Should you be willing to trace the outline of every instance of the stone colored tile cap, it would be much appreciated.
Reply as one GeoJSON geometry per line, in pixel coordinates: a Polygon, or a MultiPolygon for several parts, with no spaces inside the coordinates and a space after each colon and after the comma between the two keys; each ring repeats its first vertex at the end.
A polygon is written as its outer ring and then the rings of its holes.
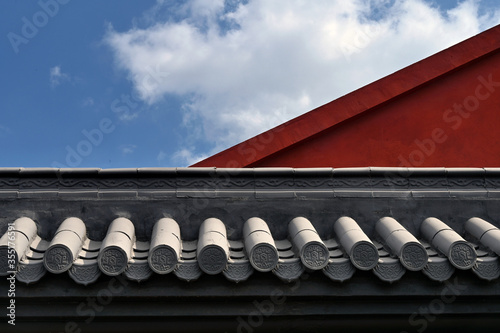
{"type": "Polygon", "coordinates": [[[371,270],[377,265],[379,258],[378,251],[376,247],[366,234],[363,231],[354,219],[346,216],[339,218],[334,224],[334,231],[337,238],[351,259],[352,262],[355,267],[361,270],[371,270]]]}
{"type": "Polygon", "coordinates": [[[221,273],[226,268],[230,253],[229,252],[226,229],[224,223],[220,220],[216,218],[209,218],[204,220],[199,229],[199,236],[197,250],[197,258],[200,269],[204,272],[210,275],[221,273]]]}
{"type": "Polygon", "coordinates": [[[245,247],[247,253],[251,264],[257,271],[266,272],[273,270],[278,263],[279,257],[275,243],[268,226],[266,222],[260,218],[256,217],[252,217],[245,222],[243,228],[243,232],[245,247]]]}
{"type": "Polygon", "coordinates": [[[314,270],[323,269],[328,264],[329,254],[328,249],[319,236],[316,230],[310,221],[304,217],[297,217],[292,219],[288,225],[289,236],[290,236],[292,243],[299,254],[301,260],[305,267],[314,270]]]}
{"type": "Polygon", "coordinates": [[[176,267],[180,259],[181,251],[181,235],[179,226],[176,221],[171,218],[162,218],[156,222],[153,228],[151,239],[150,253],[148,257],[148,262],[151,269],[158,274],[166,274],[172,272],[176,267]]]}
{"type": "Polygon", "coordinates": [[[106,236],[101,245],[101,249],[98,256],[98,265],[102,272],[110,276],[115,276],[124,272],[127,268],[132,255],[132,248],[135,241],[135,231],[133,223],[129,219],[120,217],[112,221],[109,227],[106,236]]]}
{"type": "Polygon", "coordinates": [[[76,260],[82,248],[83,243],[86,237],[86,228],[84,223],[81,219],[74,217],[70,217],[63,221],[58,228],[44,256],[44,265],[47,270],[52,273],[61,273],[69,270],[74,261],[76,260]]]}
{"type": "Polygon", "coordinates": [[[477,254],[473,246],[467,242],[457,233],[443,222],[436,218],[431,217],[424,220],[421,225],[421,231],[425,239],[431,243],[438,251],[447,256],[453,266],[459,269],[465,270],[473,267],[477,259],[477,254]]]}
{"type": "Polygon", "coordinates": [[[416,271],[423,269],[428,261],[428,255],[425,248],[417,239],[392,217],[383,217],[377,221],[375,228],[378,234],[379,234],[383,241],[400,260],[402,265],[409,270],[416,271]]]}

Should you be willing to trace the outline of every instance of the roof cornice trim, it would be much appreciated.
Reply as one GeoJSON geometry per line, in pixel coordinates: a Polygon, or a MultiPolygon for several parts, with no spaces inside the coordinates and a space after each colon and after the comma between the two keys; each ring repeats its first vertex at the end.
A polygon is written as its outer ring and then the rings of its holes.
{"type": "Polygon", "coordinates": [[[0,197],[5,199],[24,198],[36,198],[47,199],[59,197],[70,200],[91,199],[127,199],[140,198],[160,199],[168,197],[201,197],[205,198],[252,197],[257,198],[336,197],[469,197],[473,196],[483,198],[500,196],[500,168],[391,168],[367,167],[365,168],[249,168],[235,169],[213,168],[147,168],[125,169],[59,169],[37,168],[0,168],[0,197]]]}

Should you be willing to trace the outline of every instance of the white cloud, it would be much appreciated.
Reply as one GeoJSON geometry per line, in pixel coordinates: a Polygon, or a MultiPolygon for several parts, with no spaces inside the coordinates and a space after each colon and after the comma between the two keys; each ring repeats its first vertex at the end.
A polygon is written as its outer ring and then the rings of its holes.
{"type": "Polygon", "coordinates": [[[0,136],[4,136],[10,134],[11,132],[10,128],[9,128],[5,126],[0,124],[0,136]]]}
{"type": "Polygon", "coordinates": [[[137,145],[129,144],[123,144],[125,145],[121,145],[119,148],[124,155],[131,154],[134,152],[137,147],[137,145]]]}
{"type": "Polygon", "coordinates": [[[92,97],[88,97],[83,100],[82,105],[84,107],[89,107],[93,106],[95,102],[93,98],[92,97]]]}
{"type": "Polygon", "coordinates": [[[471,36],[499,22],[499,12],[482,17],[478,13],[478,2],[471,0],[462,2],[454,9],[444,12],[422,0],[405,0],[390,2],[383,0],[307,2],[297,0],[275,1],[253,0],[243,3],[236,1],[230,2],[218,1],[191,1],[175,8],[178,17],[158,22],[145,29],[134,28],[125,32],[118,32],[110,28],[105,39],[112,49],[118,66],[126,71],[142,99],[151,105],[170,93],[185,96],[183,126],[192,129],[193,137],[188,140],[190,148],[181,147],[173,158],[189,161],[230,146],[292,118],[471,36]],[[209,153],[198,147],[211,143],[213,148],[209,153]]]}
{"type": "Polygon", "coordinates": [[[139,113],[137,112],[128,112],[126,111],[119,115],[119,119],[123,121],[130,121],[138,117],[139,113]]]}
{"type": "MultiPolygon", "coordinates": [[[[172,162],[176,163],[179,165],[191,165],[208,157],[209,156],[204,154],[198,155],[194,154],[192,150],[193,149],[183,148],[174,153],[174,154],[172,158],[172,162]]],[[[167,154],[163,154],[163,159],[165,159],[167,154]]]]}
{"type": "Polygon", "coordinates": [[[166,159],[167,155],[164,151],[160,151],[157,156],[157,160],[160,164],[166,159]]]}
{"type": "Polygon", "coordinates": [[[70,78],[69,74],[62,72],[61,67],[59,66],[55,66],[51,68],[50,69],[50,76],[49,78],[51,87],[54,88],[64,82],[69,82],[71,78],[70,78]]]}

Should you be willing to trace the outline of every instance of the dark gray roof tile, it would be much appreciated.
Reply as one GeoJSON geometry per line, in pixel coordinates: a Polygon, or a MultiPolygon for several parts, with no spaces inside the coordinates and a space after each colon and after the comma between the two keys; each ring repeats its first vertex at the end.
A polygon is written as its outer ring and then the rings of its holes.
{"type": "Polygon", "coordinates": [[[371,193],[372,197],[376,197],[395,198],[408,198],[412,196],[413,191],[405,190],[401,190],[395,189],[397,190],[393,190],[381,189],[383,190],[376,189],[378,190],[373,190],[371,193]]]}
{"type": "Polygon", "coordinates": [[[179,177],[186,177],[184,176],[193,177],[212,177],[216,176],[216,168],[214,167],[201,167],[199,168],[176,168],[176,172],[179,177]]]}
{"type": "Polygon", "coordinates": [[[84,222],[77,218],[72,217],[64,220],[58,228],[49,246],[44,255],[44,265],[47,270],[52,273],[61,273],[69,270],[73,263],[77,259],[82,247],[83,243],[86,237],[86,228],[84,222]]]}
{"type": "Polygon", "coordinates": [[[77,283],[85,286],[90,284],[96,282],[101,274],[101,270],[99,268],[97,263],[97,259],[77,259],[73,264],[68,272],[70,277],[77,283]]]}
{"type": "Polygon", "coordinates": [[[479,277],[485,280],[490,281],[500,278],[500,267],[499,258],[496,256],[488,256],[482,257],[477,259],[476,265],[473,267],[472,271],[479,277]]]}
{"type": "Polygon", "coordinates": [[[229,259],[226,268],[221,273],[229,280],[233,282],[237,283],[245,281],[253,274],[254,270],[251,265],[248,259],[229,259]]]}
{"type": "Polygon", "coordinates": [[[423,221],[420,228],[423,236],[428,242],[442,254],[448,257],[452,265],[459,269],[465,270],[473,267],[477,259],[477,255],[473,246],[464,240],[461,236],[448,226],[437,218],[429,217],[423,221]]]}
{"type": "Polygon", "coordinates": [[[127,278],[133,281],[140,282],[147,280],[153,273],[148,263],[147,259],[131,259],[128,264],[127,268],[124,273],[127,278]]]}
{"type": "Polygon", "coordinates": [[[15,190],[2,190],[4,191],[0,191],[0,200],[10,200],[19,198],[19,191],[15,190]]]}
{"type": "Polygon", "coordinates": [[[138,168],[137,170],[138,176],[152,176],[171,177],[175,177],[177,174],[177,168],[157,168],[150,167],[146,168],[138,168]]]}
{"type": "Polygon", "coordinates": [[[391,283],[400,280],[406,272],[405,268],[403,267],[398,259],[387,257],[383,257],[385,258],[380,258],[378,264],[374,267],[373,272],[377,276],[382,280],[391,283]]]}
{"type": "Polygon", "coordinates": [[[376,266],[379,260],[378,249],[360,227],[353,218],[345,216],[339,218],[334,225],[335,234],[343,248],[349,256],[354,266],[361,270],[370,270],[376,266]]]}
{"type": "MultiPolygon", "coordinates": [[[[288,282],[299,278],[305,268],[314,269],[320,267],[329,278],[335,281],[345,281],[353,275],[356,269],[373,269],[375,275],[384,281],[394,282],[402,278],[406,271],[404,265],[411,270],[423,269],[424,274],[435,281],[444,281],[453,274],[454,268],[446,257],[439,256],[434,247],[441,253],[451,253],[442,250],[454,246],[456,242],[444,240],[439,238],[441,233],[456,233],[445,224],[429,218],[422,225],[422,234],[430,243],[420,242],[392,218],[387,217],[377,222],[377,231],[383,242],[372,242],[352,219],[343,216],[335,229],[335,237],[322,241],[309,220],[302,218],[293,219],[289,233],[290,239],[294,240],[294,246],[287,240],[275,240],[263,219],[250,219],[243,231],[245,242],[226,239],[224,223],[217,219],[209,219],[200,229],[200,241],[183,241],[178,224],[171,218],[160,219],[155,225],[155,236],[150,236],[153,247],[150,252],[150,242],[135,242],[133,223],[125,218],[115,219],[110,225],[107,236],[102,243],[84,238],[79,224],[69,223],[80,219],[71,218],[62,223],[50,244],[36,236],[27,247],[23,259],[18,263],[19,281],[29,283],[37,282],[45,273],[46,268],[53,273],[60,273],[67,270],[74,281],[84,285],[94,282],[102,272],[108,275],[124,273],[129,279],[140,282],[150,277],[152,273],[165,274],[173,272],[181,279],[188,281],[196,280],[203,271],[208,274],[222,273],[229,281],[242,282],[249,278],[254,269],[264,272],[271,271],[281,279],[288,282]],[[370,244],[377,253],[375,265],[367,265],[360,258],[371,258],[355,247],[370,244]],[[310,264],[322,258],[322,254],[306,250],[310,243],[314,246],[325,246],[327,261],[326,266],[310,264]],[[428,258],[424,266],[419,255],[405,254],[405,249],[410,248],[415,244],[427,251],[428,258]],[[70,244],[58,260],[53,252],[48,258],[48,253],[54,251],[61,244],[72,242],[73,238],[78,239],[73,250],[70,244]],[[277,256],[267,252],[254,255],[260,243],[264,249],[275,247],[277,256]],[[217,251],[206,258],[203,249],[213,249],[217,251]],[[63,264],[60,268],[53,268],[52,261],[63,264]],[[384,250],[384,243],[390,252],[384,250]],[[253,260],[246,257],[247,252],[253,260]],[[265,233],[264,238],[258,233],[265,233]],[[182,259],[182,252],[187,258],[182,259]],[[223,254],[224,260],[217,253],[223,254]]],[[[483,253],[472,269],[482,279],[491,280],[499,277],[498,257],[483,253]]],[[[478,236],[482,228],[473,229],[475,219],[470,219],[468,231],[478,236]]],[[[487,227],[483,235],[499,229],[484,221],[480,226],[487,227]]],[[[455,266],[464,269],[455,262],[455,266]]]]}
{"type": "Polygon", "coordinates": [[[138,195],[137,191],[127,190],[113,190],[101,189],[103,190],[98,190],[98,197],[103,199],[107,199],[109,198],[113,199],[120,198],[136,198],[138,195]]]}
{"type": "Polygon", "coordinates": [[[284,259],[280,259],[277,266],[272,272],[279,278],[283,281],[288,283],[296,280],[300,278],[300,276],[304,273],[305,269],[301,262],[301,258],[288,258],[284,259]]]}
{"type": "Polygon", "coordinates": [[[294,176],[294,170],[293,168],[285,167],[273,167],[269,168],[265,167],[258,167],[260,168],[255,168],[253,169],[255,177],[288,177],[293,178],[294,176]]]}
{"type": "Polygon", "coordinates": [[[102,169],[98,168],[62,168],[58,170],[58,172],[61,177],[88,177],[97,176],[102,169]]]}
{"type": "Polygon", "coordinates": [[[196,259],[190,260],[183,260],[181,259],[177,267],[174,271],[174,274],[180,279],[188,282],[197,280],[202,274],[202,272],[200,268],[196,259]]]}
{"type": "Polygon", "coordinates": [[[42,199],[55,198],[59,195],[59,191],[57,190],[21,190],[19,191],[18,192],[18,198],[22,199],[25,198],[40,198],[42,199]]]}
{"type": "Polygon", "coordinates": [[[500,219],[495,186],[500,177],[500,169],[413,169],[397,168],[299,169],[283,168],[237,169],[148,168],[117,170],[79,169],[0,169],[0,204],[6,217],[0,218],[2,237],[0,244],[0,275],[8,273],[7,256],[8,223],[23,215],[15,222],[17,267],[17,280],[33,284],[49,271],[49,275],[66,271],[75,282],[85,285],[95,282],[102,273],[112,276],[122,274],[132,281],[144,281],[154,274],[173,274],[183,281],[194,281],[204,274],[221,274],[234,283],[250,279],[255,270],[274,275],[285,282],[298,280],[305,271],[321,270],[330,279],[338,282],[349,280],[357,270],[370,270],[383,281],[394,282],[403,278],[404,274],[422,274],[418,270],[432,280],[441,281],[449,279],[456,268],[471,270],[481,279],[494,280],[500,277],[498,260],[500,232],[496,225],[500,219]],[[79,223],[66,223],[67,216],[78,216],[79,223]],[[447,223],[431,218],[436,213],[447,223]],[[462,236],[477,242],[477,246],[466,241],[462,236]]]}
{"type": "MultiPolygon", "coordinates": [[[[253,178],[255,173],[253,168],[216,168],[216,175],[219,177],[246,177],[253,178]]],[[[190,171],[193,168],[189,168],[190,171]]]]}
{"type": "Polygon", "coordinates": [[[465,230],[471,235],[485,247],[500,256],[500,229],[488,222],[482,219],[477,217],[473,217],[466,221],[465,226],[465,230]]]}
{"type": "Polygon", "coordinates": [[[118,169],[99,169],[98,174],[101,177],[112,176],[129,177],[133,177],[137,175],[138,173],[138,169],[136,168],[120,168],[118,169]]]}
{"type": "Polygon", "coordinates": [[[0,177],[13,176],[18,176],[20,172],[21,168],[15,167],[2,167],[4,168],[0,168],[0,177]]]}
{"type": "Polygon", "coordinates": [[[336,177],[369,177],[371,172],[370,167],[352,167],[348,168],[334,168],[333,171],[333,176],[336,177]]]}
{"type": "Polygon", "coordinates": [[[332,176],[333,175],[333,171],[334,169],[330,167],[325,167],[323,168],[306,168],[294,169],[294,176],[298,178],[307,177],[324,177],[328,178],[332,176]]]}
{"type": "Polygon", "coordinates": [[[429,256],[428,264],[424,268],[422,272],[431,279],[437,281],[442,282],[447,280],[454,274],[455,268],[450,263],[447,258],[437,256],[433,257],[434,256],[429,256]]]}
{"type": "Polygon", "coordinates": [[[94,189],[74,189],[72,190],[59,190],[58,193],[58,197],[64,200],[64,199],[75,200],[96,199],[99,197],[99,193],[97,189],[93,190],[94,189]]]}
{"type": "Polygon", "coordinates": [[[59,168],[20,168],[19,171],[19,175],[22,176],[57,176],[59,172],[59,168]]]}
{"type": "Polygon", "coordinates": [[[357,269],[354,267],[349,259],[344,257],[338,258],[331,258],[328,264],[322,272],[332,280],[339,282],[343,282],[349,279],[353,276],[357,269]]]}
{"type": "Polygon", "coordinates": [[[34,283],[38,281],[46,274],[46,270],[43,264],[42,260],[25,259],[20,261],[17,268],[16,279],[21,282],[28,284],[34,283]]]}
{"type": "Polygon", "coordinates": [[[376,222],[376,229],[384,244],[386,244],[393,254],[399,258],[403,266],[408,269],[414,271],[422,270],[428,262],[428,256],[425,247],[419,243],[415,236],[414,236],[393,218],[389,217],[384,217],[376,222]]]}

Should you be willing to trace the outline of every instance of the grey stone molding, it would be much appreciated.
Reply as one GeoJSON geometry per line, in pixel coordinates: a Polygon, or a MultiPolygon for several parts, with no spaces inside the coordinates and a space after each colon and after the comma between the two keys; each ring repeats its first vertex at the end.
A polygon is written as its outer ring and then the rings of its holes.
{"type": "Polygon", "coordinates": [[[44,169],[0,168],[0,275],[4,276],[15,270],[18,281],[32,284],[43,277],[67,272],[77,284],[88,285],[97,282],[102,275],[116,276],[121,274],[132,281],[143,282],[155,274],[163,275],[172,274],[183,281],[195,281],[205,274],[212,275],[221,274],[230,281],[240,283],[253,278],[254,271],[273,275],[285,282],[297,281],[306,271],[313,274],[320,270],[332,281],[340,282],[350,280],[357,270],[370,270],[383,281],[393,282],[406,278],[405,274],[423,274],[435,282],[450,279],[456,269],[470,270],[483,280],[499,279],[500,231],[497,226],[500,221],[500,169],[390,168],[300,169],[282,168],[228,169],[205,168],[73,169],[44,169]],[[9,254],[14,252],[13,269],[9,268],[9,254]],[[9,237],[17,240],[9,246],[9,237]]]}
{"type": "Polygon", "coordinates": [[[227,169],[205,168],[149,168],[127,169],[62,169],[40,168],[0,168],[0,195],[5,198],[15,198],[58,197],[70,200],[85,198],[94,199],[116,197],[134,197],[183,196],[222,197],[233,196],[235,188],[240,195],[256,197],[294,197],[298,196],[329,197],[364,197],[368,196],[387,197],[420,197],[430,195],[436,197],[450,197],[471,196],[485,198],[498,196],[498,189],[500,185],[500,168],[369,168],[315,168],[303,169],[281,168],[227,169]]]}

